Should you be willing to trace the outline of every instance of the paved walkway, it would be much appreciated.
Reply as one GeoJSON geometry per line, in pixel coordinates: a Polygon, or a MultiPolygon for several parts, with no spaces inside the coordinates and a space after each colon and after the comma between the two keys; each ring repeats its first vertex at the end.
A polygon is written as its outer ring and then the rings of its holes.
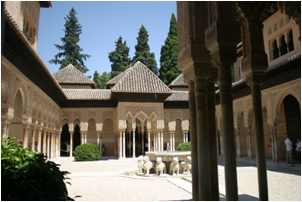
{"type": "MultiPolygon", "coordinates": [[[[66,181],[71,183],[71,185],[67,184],[68,195],[78,201],[169,201],[192,200],[192,190],[191,177],[187,177],[183,174],[176,178],[170,177],[152,177],[136,176],[134,172],[138,170],[136,161],[132,159],[119,160],[107,158],[103,160],[90,162],[76,162],[73,158],[64,157],[53,160],[60,165],[60,170],[70,172],[66,181]]],[[[282,162],[277,163],[267,160],[267,170],[269,193],[269,200],[274,201],[301,201],[301,165],[292,166],[282,162]]],[[[237,175],[239,200],[253,201],[258,200],[257,169],[255,159],[251,160],[240,158],[237,161],[237,175]]],[[[220,200],[225,200],[225,188],[223,158],[219,156],[218,165],[220,200]]]]}

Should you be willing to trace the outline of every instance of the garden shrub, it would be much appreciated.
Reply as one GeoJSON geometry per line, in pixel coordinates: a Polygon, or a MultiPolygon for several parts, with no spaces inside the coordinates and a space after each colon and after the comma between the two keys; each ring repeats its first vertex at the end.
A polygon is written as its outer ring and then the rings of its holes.
{"type": "Polygon", "coordinates": [[[21,144],[19,144],[14,140],[17,138],[1,138],[1,168],[2,166],[1,175],[1,200],[26,201],[46,201],[73,200],[72,198],[68,197],[68,194],[64,179],[69,179],[64,177],[68,172],[64,171],[65,172],[60,171],[56,164],[50,161],[46,161],[46,156],[40,153],[31,150],[27,148],[23,149],[21,144]]]}
{"type": "Polygon", "coordinates": [[[181,143],[178,145],[176,150],[179,151],[191,151],[191,143],[189,142],[184,142],[186,143],[181,143]]]}
{"type": "Polygon", "coordinates": [[[85,143],[85,144],[80,145],[76,147],[74,152],[75,160],[78,161],[94,161],[99,160],[100,156],[101,158],[101,153],[99,147],[93,144],[89,143],[85,143]]]}

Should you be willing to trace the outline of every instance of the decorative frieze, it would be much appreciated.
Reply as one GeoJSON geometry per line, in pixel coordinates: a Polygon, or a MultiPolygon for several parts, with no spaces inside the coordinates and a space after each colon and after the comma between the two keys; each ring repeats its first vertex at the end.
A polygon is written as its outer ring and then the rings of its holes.
{"type": "Polygon", "coordinates": [[[139,112],[141,111],[148,115],[149,117],[153,111],[156,115],[157,113],[157,109],[156,111],[157,107],[155,106],[150,106],[136,105],[132,105],[130,106],[126,106],[126,113],[130,111],[133,117],[134,116],[139,112]]]}
{"type": "Polygon", "coordinates": [[[8,83],[11,73],[11,70],[4,65],[3,63],[1,66],[1,81],[6,81],[4,82],[8,83]]]}

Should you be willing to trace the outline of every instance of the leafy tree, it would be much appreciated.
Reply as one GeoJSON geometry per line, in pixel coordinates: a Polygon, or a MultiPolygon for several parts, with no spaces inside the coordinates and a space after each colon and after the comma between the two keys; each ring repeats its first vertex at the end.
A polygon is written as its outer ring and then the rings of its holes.
{"type": "Polygon", "coordinates": [[[53,162],[47,160],[43,154],[33,151],[27,148],[23,149],[21,144],[16,143],[16,138],[1,138],[1,199],[5,201],[9,200],[12,201],[49,201],[74,200],[68,196],[68,192],[64,180],[69,178],[65,178],[65,176],[68,172],[64,171],[60,171],[58,165],[53,162]]]}
{"type": "Polygon", "coordinates": [[[110,78],[111,73],[109,72],[108,74],[105,70],[101,76],[97,71],[95,71],[93,81],[95,82],[97,89],[105,89],[106,87],[106,83],[110,78]]]}
{"type": "Polygon", "coordinates": [[[111,78],[113,78],[119,74],[120,73],[126,70],[130,65],[131,59],[129,58],[129,54],[130,48],[126,46],[126,41],[122,42],[122,38],[121,35],[117,41],[115,41],[116,47],[117,48],[113,51],[109,53],[109,58],[110,62],[112,62],[111,66],[112,70],[111,74],[111,78]]]}
{"type": "Polygon", "coordinates": [[[81,28],[83,27],[78,23],[78,20],[76,16],[77,12],[73,8],[69,11],[69,15],[63,19],[67,20],[66,21],[64,25],[65,27],[64,32],[65,30],[65,36],[61,38],[63,45],[61,45],[55,44],[55,46],[58,50],[62,50],[63,51],[55,55],[55,59],[50,60],[49,63],[60,64],[60,69],[64,68],[66,66],[71,63],[71,64],[82,72],[85,73],[89,70],[84,64],[84,60],[85,60],[91,56],[87,54],[83,54],[79,53],[84,50],[77,44],[80,40],[79,36],[82,32],[81,28]]]}
{"type": "Polygon", "coordinates": [[[180,143],[177,147],[176,151],[191,151],[191,143],[190,142],[186,142],[184,143],[180,143]]]}
{"type": "Polygon", "coordinates": [[[161,49],[160,65],[161,67],[159,71],[159,78],[167,85],[171,83],[181,72],[178,68],[177,64],[178,58],[178,48],[177,27],[177,21],[175,16],[173,12],[172,15],[170,22],[170,27],[169,31],[168,36],[165,41],[165,45],[162,46],[161,49]]]}
{"type": "Polygon", "coordinates": [[[148,44],[148,39],[149,35],[148,35],[147,31],[143,25],[142,25],[139,31],[139,35],[137,38],[137,44],[135,47],[135,51],[136,49],[135,55],[132,60],[132,64],[134,64],[138,61],[139,61],[146,65],[154,74],[158,75],[158,71],[157,64],[156,62],[154,53],[150,53],[150,48],[148,44]]]}
{"type": "Polygon", "coordinates": [[[100,148],[96,145],[90,143],[87,143],[80,145],[76,147],[74,152],[75,160],[78,161],[94,161],[98,160],[101,156],[100,148]]]}

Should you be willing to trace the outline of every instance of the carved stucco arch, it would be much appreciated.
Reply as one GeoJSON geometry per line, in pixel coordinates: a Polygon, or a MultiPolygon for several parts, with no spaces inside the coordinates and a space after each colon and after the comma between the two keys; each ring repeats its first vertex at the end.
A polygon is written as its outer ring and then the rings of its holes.
{"type": "Polygon", "coordinates": [[[278,94],[274,100],[272,112],[272,117],[274,121],[278,120],[279,116],[280,107],[282,102],[286,96],[291,95],[294,97],[295,97],[299,104],[301,110],[301,99],[299,94],[293,90],[291,89],[284,89],[278,94]]]}
{"type": "Polygon", "coordinates": [[[36,101],[34,101],[32,107],[32,123],[36,123],[37,119],[37,106],[36,101]]]}
{"type": "Polygon", "coordinates": [[[136,120],[137,119],[140,120],[141,124],[142,122],[143,124],[148,117],[146,113],[142,111],[140,111],[134,116],[136,120]]]}
{"type": "Polygon", "coordinates": [[[22,116],[26,118],[27,119],[29,112],[29,95],[27,87],[25,84],[26,83],[20,82],[14,94],[14,99],[16,96],[18,91],[20,91],[20,93],[22,97],[22,105],[23,109],[22,116]]]}

